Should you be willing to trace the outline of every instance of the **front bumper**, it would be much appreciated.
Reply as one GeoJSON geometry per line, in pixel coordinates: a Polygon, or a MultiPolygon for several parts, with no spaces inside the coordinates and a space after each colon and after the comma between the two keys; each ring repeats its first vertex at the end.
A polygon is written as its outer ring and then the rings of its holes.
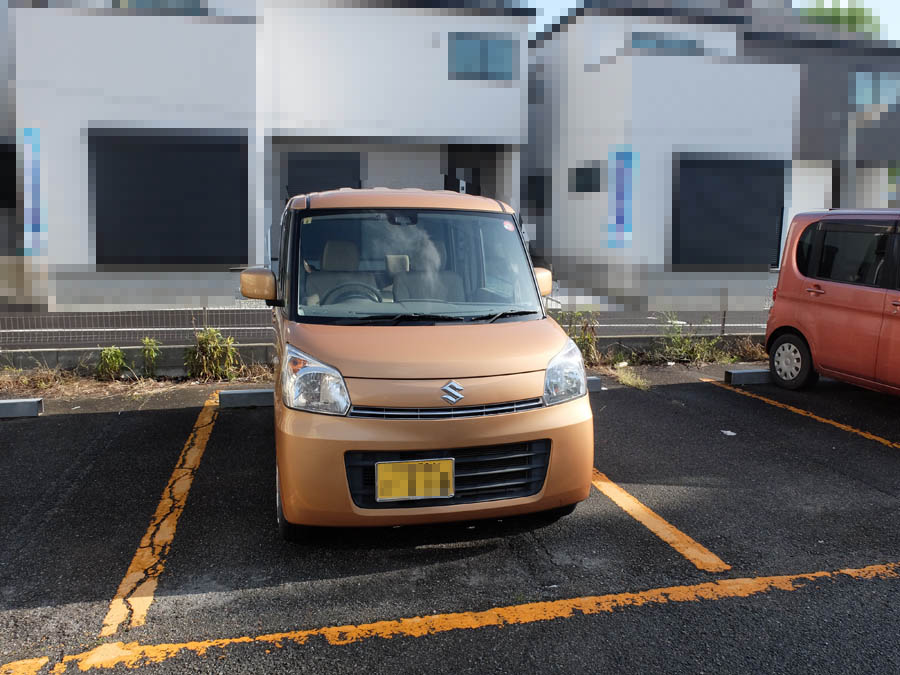
{"type": "Polygon", "coordinates": [[[503,517],[540,511],[572,504],[587,498],[590,490],[593,461],[593,425],[589,398],[584,396],[574,401],[529,411],[486,417],[443,420],[389,420],[340,417],[301,412],[288,409],[276,398],[275,409],[276,452],[285,520],[295,524],[323,526],[374,526],[405,525],[503,517]],[[549,438],[551,445],[550,458],[545,481],[540,491],[531,496],[485,502],[436,506],[368,509],[358,507],[351,497],[344,457],[345,452],[353,450],[396,451],[431,450],[498,445],[549,438]]]}

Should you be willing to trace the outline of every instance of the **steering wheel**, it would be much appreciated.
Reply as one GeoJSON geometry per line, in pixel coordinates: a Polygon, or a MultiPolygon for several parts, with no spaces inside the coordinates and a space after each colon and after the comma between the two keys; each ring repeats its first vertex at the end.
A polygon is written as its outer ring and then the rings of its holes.
{"type": "Polygon", "coordinates": [[[318,304],[322,305],[336,303],[353,297],[364,298],[368,298],[379,303],[383,302],[383,298],[379,290],[375,287],[369,284],[360,282],[344,282],[327,291],[318,304]]]}

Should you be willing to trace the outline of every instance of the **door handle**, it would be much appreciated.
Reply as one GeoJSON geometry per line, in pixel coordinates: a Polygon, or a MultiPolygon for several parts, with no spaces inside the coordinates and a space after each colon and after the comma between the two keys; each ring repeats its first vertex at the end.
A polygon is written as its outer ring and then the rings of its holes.
{"type": "Polygon", "coordinates": [[[825,293],[824,289],[811,287],[806,289],[807,292],[821,295],[825,293]]]}
{"type": "Polygon", "coordinates": [[[900,301],[893,301],[892,304],[894,306],[900,308],[900,301]]]}

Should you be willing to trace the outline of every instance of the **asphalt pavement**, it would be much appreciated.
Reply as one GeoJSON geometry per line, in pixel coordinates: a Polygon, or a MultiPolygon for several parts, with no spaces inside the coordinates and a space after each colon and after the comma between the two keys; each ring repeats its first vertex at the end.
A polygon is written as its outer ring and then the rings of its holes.
{"type": "Polygon", "coordinates": [[[324,531],[302,546],[282,542],[275,531],[272,409],[203,409],[215,386],[197,387],[146,400],[49,401],[44,417],[0,421],[0,665],[0,673],[75,672],[86,669],[158,672],[370,672],[445,672],[888,673],[900,671],[900,427],[897,399],[826,380],[807,392],[786,392],[768,384],[733,390],[703,379],[720,380],[720,371],[676,368],[648,369],[653,388],[645,392],[606,382],[606,390],[590,394],[595,416],[595,469],[633,498],[632,506],[617,503],[596,488],[572,515],[552,523],[534,517],[430,527],[324,531]],[[129,613],[111,635],[100,636],[132,569],[141,569],[143,586],[128,599],[129,613]],[[198,460],[179,511],[163,503],[186,455],[198,460]],[[706,571],[694,557],[698,547],[724,563],[721,571],[706,571]],[[665,526],[654,532],[651,515],[665,526]]]}

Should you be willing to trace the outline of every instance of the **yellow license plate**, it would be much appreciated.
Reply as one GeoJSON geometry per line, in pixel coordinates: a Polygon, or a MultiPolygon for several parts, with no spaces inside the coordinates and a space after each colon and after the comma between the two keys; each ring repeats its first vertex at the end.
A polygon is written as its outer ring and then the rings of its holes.
{"type": "Polygon", "coordinates": [[[449,498],[454,496],[454,458],[433,460],[382,462],[376,463],[376,501],[383,501],[440,498],[449,498]]]}

